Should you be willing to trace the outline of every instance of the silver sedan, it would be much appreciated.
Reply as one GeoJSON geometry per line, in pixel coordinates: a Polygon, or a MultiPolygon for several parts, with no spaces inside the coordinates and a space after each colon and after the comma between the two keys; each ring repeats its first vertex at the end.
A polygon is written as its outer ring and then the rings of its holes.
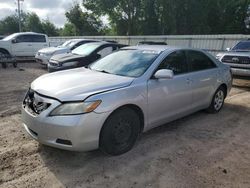
{"type": "Polygon", "coordinates": [[[222,109],[225,98],[231,89],[232,78],[229,66],[221,63],[208,53],[199,50],[166,46],[157,46],[143,45],[141,46],[127,47],[104,58],[94,63],[87,68],[81,68],[43,75],[34,81],[27,93],[22,106],[22,116],[23,124],[27,132],[40,143],[62,149],[78,151],[87,151],[99,148],[104,152],[111,155],[120,155],[130,150],[141,133],[158,126],[204,109],[211,113],[217,113],[222,109]]]}

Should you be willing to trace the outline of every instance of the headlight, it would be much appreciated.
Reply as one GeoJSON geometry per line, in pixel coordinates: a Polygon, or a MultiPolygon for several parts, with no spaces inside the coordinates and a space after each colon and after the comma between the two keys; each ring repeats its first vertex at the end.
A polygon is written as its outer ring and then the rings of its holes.
{"type": "Polygon", "coordinates": [[[78,61],[73,61],[71,62],[66,62],[61,65],[65,67],[70,66],[74,66],[78,64],[78,61]]]}
{"type": "Polygon", "coordinates": [[[216,57],[217,61],[218,60],[224,55],[222,54],[217,54],[216,57]]]}
{"type": "Polygon", "coordinates": [[[59,106],[53,110],[50,114],[50,116],[54,116],[71,115],[77,115],[91,112],[93,111],[100,105],[101,101],[102,100],[96,100],[98,101],[88,102],[78,102],[66,103],[59,106]]]}

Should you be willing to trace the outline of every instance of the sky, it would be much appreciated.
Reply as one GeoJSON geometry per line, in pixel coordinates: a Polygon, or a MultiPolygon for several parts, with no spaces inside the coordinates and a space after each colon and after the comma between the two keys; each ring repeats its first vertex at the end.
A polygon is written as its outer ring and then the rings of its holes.
{"type": "MultiPolygon", "coordinates": [[[[21,7],[23,11],[30,12],[34,12],[42,19],[47,19],[47,18],[52,22],[58,27],[62,27],[66,21],[65,12],[66,11],[73,5],[73,2],[81,2],[81,0],[24,0],[24,2],[21,2],[21,7]]],[[[17,4],[16,0],[0,0],[0,19],[15,13],[17,9],[17,4]]]]}

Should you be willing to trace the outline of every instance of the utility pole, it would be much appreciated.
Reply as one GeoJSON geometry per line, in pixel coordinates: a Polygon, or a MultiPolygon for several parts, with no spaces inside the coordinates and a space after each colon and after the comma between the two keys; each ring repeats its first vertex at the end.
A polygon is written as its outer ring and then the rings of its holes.
{"type": "Polygon", "coordinates": [[[20,2],[25,0],[17,0],[18,8],[18,12],[19,26],[19,32],[23,31],[22,30],[21,25],[21,11],[20,2]]]}

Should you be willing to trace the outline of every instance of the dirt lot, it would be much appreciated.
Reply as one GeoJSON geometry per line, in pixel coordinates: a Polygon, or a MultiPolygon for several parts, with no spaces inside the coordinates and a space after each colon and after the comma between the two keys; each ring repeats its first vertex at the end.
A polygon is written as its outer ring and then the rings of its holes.
{"type": "Polygon", "coordinates": [[[34,63],[20,65],[21,69],[10,68],[6,70],[0,69],[0,188],[18,187],[120,187],[128,188],[133,187],[202,187],[250,187],[250,80],[235,79],[234,87],[227,100],[224,108],[219,114],[213,115],[200,112],[152,130],[141,137],[133,150],[126,154],[118,157],[109,157],[98,151],[85,153],[69,152],[40,145],[26,134],[20,120],[20,106],[23,96],[31,81],[46,71],[34,63]]]}

